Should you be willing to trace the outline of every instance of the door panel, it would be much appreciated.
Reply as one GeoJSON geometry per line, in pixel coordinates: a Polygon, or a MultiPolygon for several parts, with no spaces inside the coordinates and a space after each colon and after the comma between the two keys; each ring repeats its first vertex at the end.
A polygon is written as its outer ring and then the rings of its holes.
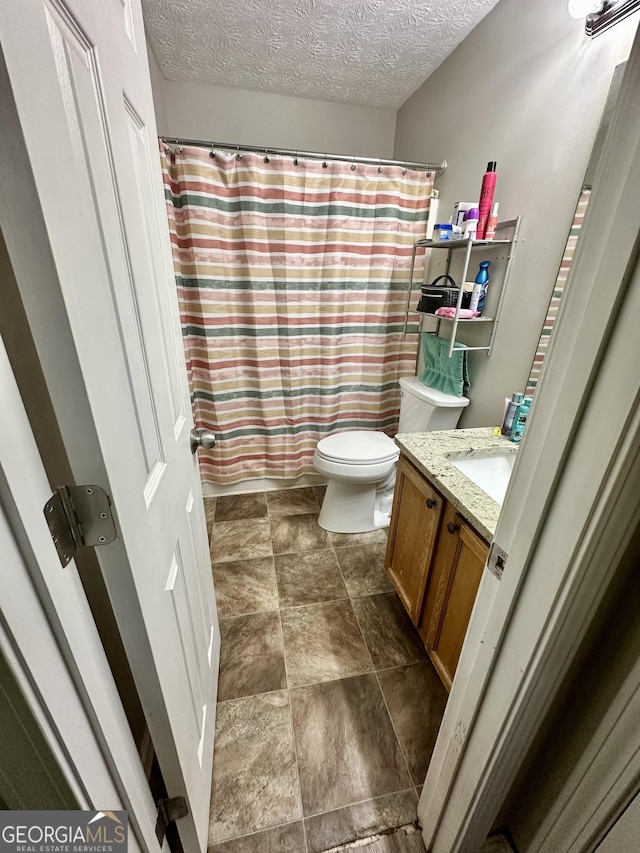
{"type": "Polygon", "coordinates": [[[418,625],[424,597],[429,581],[429,573],[438,536],[439,523],[443,511],[444,499],[431,485],[402,455],[398,462],[390,528],[385,562],[386,570],[403,604],[414,624],[418,625]]]}
{"type": "Polygon", "coordinates": [[[141,14],[138,3],[28,0],[3,10],[0,35],[7,76],[1,88],[4,120],[0,133],[0,167],[6,191],[0,200],[0,219],[75,481],[101,484],[112,496],[120,539],[96,551],[147,720],[169,796],[186,796],[191,814],[177,823],[185,850],[205,849],[207,832],[219,642],[200,482],[189,444],[190,408],[162,189],[141,14]]]}

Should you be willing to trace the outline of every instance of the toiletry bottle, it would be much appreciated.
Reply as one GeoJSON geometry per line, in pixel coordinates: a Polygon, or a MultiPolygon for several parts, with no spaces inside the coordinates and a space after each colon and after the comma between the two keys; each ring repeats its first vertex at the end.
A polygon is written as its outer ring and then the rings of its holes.
{"type": "Polygon", "coordinates": [[[469,307],[480,315],[482,311],[485,302],[486,290],[489,280],[488,268],[491,262],[489,261],[482,261],[479,265],[479,270],[474,281],[474,286],[469,307]]]}
{"type": "Polygon", "coordinates": [[[464,214],[463,227],[463,231],[462,235],[463,239],[476,239],[479,212],[478,208],[471,208],[464,214]]]}
{"type": "Polygon", "coordinates": [[[525,429],[532,400],[532,397],[524,397],[524,399],[518,408],[513,423],[510,436],[510,440],[515,443],[520,443],[525,429]]]}
{"type": "Polygon", "coordinates": [[[487,221],[491,211],[495,187],[497,180],[497,174],[496,169],[497,165],[496,161],[490,161],[487,166],[487,171],[483,177],[481,188],[479,204],[479,218],[477,230],[477,239],[485,239],[487,221]]]}
{"type": "Polygon", "coordinates": [[[493,240],[495,237],[496,226],[498,221],[498,214],[499,202],[494,203],[489,217],[488,217],[485,235],[485,240],[493,240]]]}
{"type": "Polygon", "coordinates": [[[503,422],[501,429],[502,435],[506,436],[510,435],[517,410],[523,401],[524,395],[518,392],[514,392],[507,406],[503,422]]]}

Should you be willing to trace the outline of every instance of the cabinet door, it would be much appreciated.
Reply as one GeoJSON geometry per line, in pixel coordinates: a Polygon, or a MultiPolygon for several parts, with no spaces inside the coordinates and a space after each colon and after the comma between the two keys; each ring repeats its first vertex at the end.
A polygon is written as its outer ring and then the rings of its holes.
{"type": "Polygon", "coordinates": [[[414,623],[418,624],[443,509],[444,499],[404,457],[399,457],[385,565],[388,574],[404,606],[414,623]]]}
{"type": "Polygon", "coordinates": [[[423,613],[418,628],[429,654],[445,686],[450,689],[488,552],[488,546],[478,535],[457,513],[451,504],[447,503],[442,522],[442,528],[434,561],[423,613]]]}

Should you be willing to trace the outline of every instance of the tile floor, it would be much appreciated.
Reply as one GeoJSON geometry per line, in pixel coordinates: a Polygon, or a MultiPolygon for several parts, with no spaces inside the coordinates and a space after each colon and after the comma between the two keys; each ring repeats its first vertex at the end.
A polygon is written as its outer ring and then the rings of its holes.
{"type": "MultiPolygon", "coordinates": [[[[317,853],[416,821],[417,798],[448,697],[384,572],[386,530],[354,535],[327,533],[316,524],[323,489],[310,488],[205,499],[222,640],[208,853],[317,853]]],[[[407,835],[384,835],[362,851],[423,851],[419,832],[407,835]]]]}

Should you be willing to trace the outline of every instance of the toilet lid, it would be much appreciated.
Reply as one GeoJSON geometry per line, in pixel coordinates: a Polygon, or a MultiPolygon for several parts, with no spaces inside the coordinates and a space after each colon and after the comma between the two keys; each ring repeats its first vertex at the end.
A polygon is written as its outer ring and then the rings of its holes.
{"type": "Polygon", "coordinates": [[[373,431],[350,431],[322,438],[318,443],[317,450],[323,457],[337,461],[358,464],[384,462],[396,459],[400,451],[393,441],[384,433],[373,431]]]}

